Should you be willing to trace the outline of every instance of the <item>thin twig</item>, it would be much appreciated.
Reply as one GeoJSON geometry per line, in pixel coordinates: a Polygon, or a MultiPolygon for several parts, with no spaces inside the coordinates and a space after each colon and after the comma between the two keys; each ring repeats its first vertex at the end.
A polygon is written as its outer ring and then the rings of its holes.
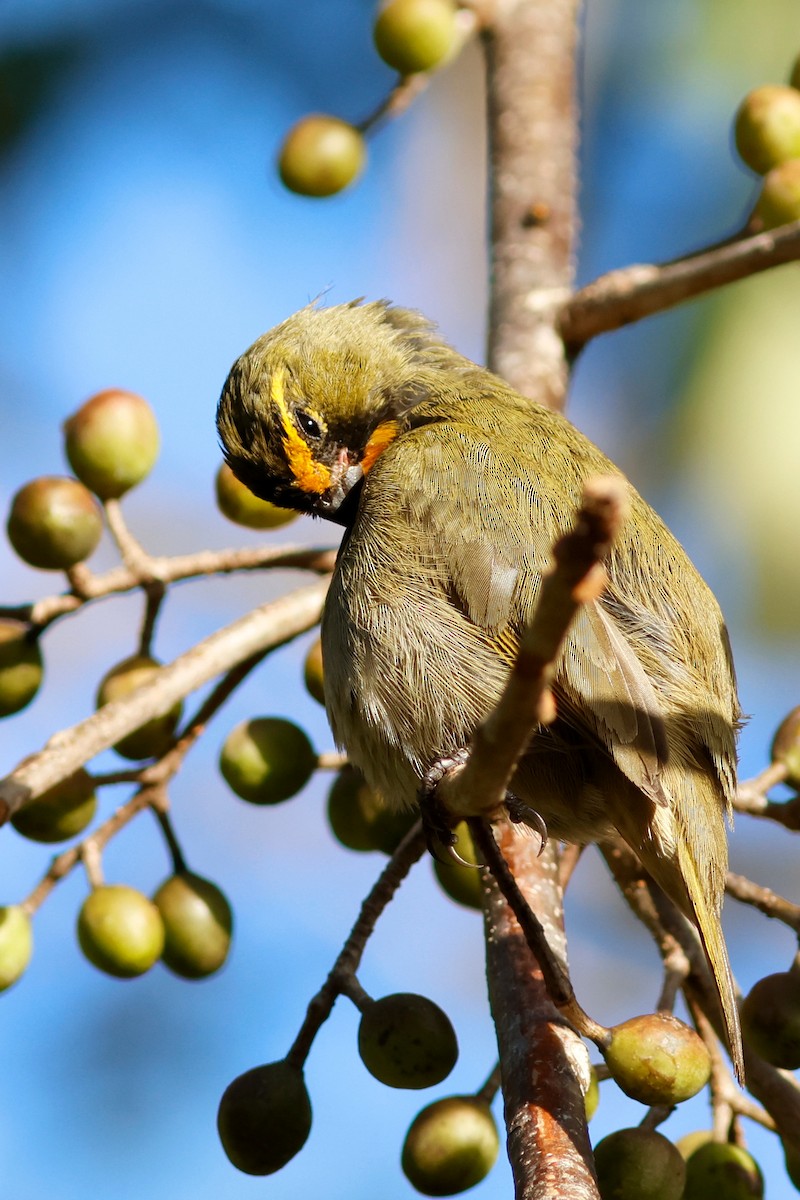
{"type": "Polygon", "coordinates": [[[600,334],[615,330],[719,287],[780,265],[800,259],[800,220],[777,229],[745,236],[663,264],[638,264],[612,271],[571,295],[559,312],[557,327],[571,355],[575,355],[586,343],[600,334]]]}
{"type": "Polygon", "coordinates": [[[776,919],[790,927],[800,936],[800,907],[784,898],[768,888],[757,884],[746,877],[729,871],[726,876],[726,892],[736,900],[754,907],[769,917],[776,919]]]}
{"type": "Polygon", "coordinates": [[[425,840],[420,821],[417,821],[395,850],[388,863],[362,904],[359,915],[323,986],[309,1003],[305,1017],[295,1040],[286,1057],[295,1066],[302,1068],[317,1033],[331,1012],[337,997],[347,986],[345,982],[355,976],[367,943],[379,918],[413,865],[425,851],[425,840]]]}

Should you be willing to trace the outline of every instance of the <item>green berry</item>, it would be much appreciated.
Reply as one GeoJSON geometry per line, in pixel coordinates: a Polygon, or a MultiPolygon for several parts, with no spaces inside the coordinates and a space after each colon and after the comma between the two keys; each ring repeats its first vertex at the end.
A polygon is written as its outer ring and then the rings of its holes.
{"type": "Polygon", "coordinates": [[[800,156],[800,93],[795,88],[779,85],[767,85],[753,90],[745,97],[736,115],[734,130],[736,147],[744,162],[757,173],[764,174],[778,164],[800,156]]]}
{"type": "Polygon", "coordinates": [[[164,925],[165,939],[162,961],[173,972],[187,979],[201,979],[219,970],[226,960],[230,946],[232,927],[232,913],[225,894],[212,882],[190,872],[180,872],[164,881],[153,896],[153,902],[159,911],[164,925]]]}
{"type": "Polygon", "coordinates": [[[800,705],[789,712],[779,726],[774,736],[771,747],[771,762],[782,762],[787,770],[786,781],[793,787],[800,791],[800,705]]]}
{"type": "Polygon", "coordinates": [[[26,707],[37,693],[43,677],[43,663],[38,641],[32,637],[29,628],[22,623],[12,620],[0,619],[0,718],[16,713],[26,707]]]}
{"type": "MultiPolygon", "coordinates": [[[[134,760],[161,756],[171,747],[182,710],[182,704],[178,701],[168,712],[153,718],[115,744],[114,748],[121,756],[134,760]]],[[[144,655],[135,655],[121,661],[110,669],[102,679],[97,692],[96,708],[127,696],[154,676],[160,669],[162,664],[152,657],[144,655]]]]}
{"type": "Polygon", "coordinates": [[[21,835],[31,840],[44,843],[55,843],[71,838],[84,830],[94,818],[97,802],[92,779],[82,767],[77,772],[56,784],[19,810],[11,818],[12,825],[21,835]]]}
{"type": "Polygon", "coordinates": [[[381,8],[374,27],[374,41],[379,54],[390,67],[405,75],[429,71],[440,65],[449,55],[454,45],[456,26],[456,5],[450,0],[389,0],[381,8]]]}
{"type": "Polygon", "coordinates": [[[354,181],[362,171],[366,156],[364,138],[356,128],[344,121],[329,115],[310,115],[298,122],[287,134],[280,152],[278,165],[281,180],[290,191],[306,196],[325,197],[340,192],[354,181]]]}
{"type": "Polygon", "coordinates": [[[236,524],[253,529],[261,530],[277,528],[294,520],[298,514],[292,510],[282,508],[259,498],[237,478],[227,464],[223,463],[218,470],[215,481],[215,488],[217,504],[223,515],[236,524]]]}
{"type": "Polygon", "coordinates": [[[800,1068],[800,972],[791,971],[769,975],[759,980],[750,991],[743,1002],[741,1012],[743,1035],[758,1055],[774,1066],[790,1070],[800,1068]]]}
{"type": "Polygon", "coordinates": [[[600,1141],[594,1151],[596,1169],[601,1200],[681,1200],[687,1169],[683,1158],[675,1146],[659,1132],[641,1127],[620,1129],[600,1141]]]}
{"type": "MultiPolygon", "coordinates": [[[[480,872],[477,866],[466,866],[454,861],[442,861],[437,858],[434,862],[434,872],[441,887],[451,898],[461,905],[478,910],[483,909],[483,888],[480,872]]],[[[454,830],[457,840],[454,849],[458,855],[468,863],[477,864],[477,858],[467,823],[461,821],[454,830]]]]}
{"type": "Polygon", "coordinates": [[[684,1159],[686,1160],[701,1146],[713,1140],[714,1136],[712,1130],[696,1130],[682,1136],[674,1143],[684,1159]]]}
{"type": "Polygon", "coordinates": [[[755,213],[766,230],[772,229],[796,220],[800,218],[800,157],[783,163],[770,170],[763,180],[762,189],[756,204],[755,213]]]}
{"type": "Polygon", "coordinates": [[[79,913],[77,930],[80,946],[87,959],[101,971],[118,978],[132,978],[147,972],[160,957],[164,946],[164,927],[158,908],[139,891],[124,885],[104,885],[94,889],[87,898],[79,913]]]}
{"type": "Polygon", "coordinates": [[[763,1179],[759,1166],[746,1149],[736,1145],[711,1141],[702,1145],[689,1156],[686,1163],[686,1179],[683,1200],[760,1200],[764,1193],[763,1179]]]}
{"type": "Polygon", "coordinates": [[[65,570],[88,558],[96,548],[102,534],[102,516],[98,503],[85,486],[77,480],[66,477],[44,476],[32,481],[19,490],[13,498],[7,525],[9,540],[19,557],[34,567],[50,570],[65,570]]]}
{"type": "Polygon", "coordinates": [[[486,1177],[496,1160],[499,1148],[497,1128],[488,1103],[476,1096],[466,1095],[441,1099],[424,1108],[413,1121],[406,1136],[401,1159],[403,1172],[417,1191],[429,1196],[449,1196],[468,1190],[486,1177]]]}
{"type": "Polygon", "coordinates": [[[382,1083],[395,1088],[420,1089],[438,1084],[449,1075],[457,1060],[458,1048],[455,1032],[449,1019],[442,1009],[424,996],[408,993],[396,993],[371,1002],[362,1013],[358,1036],[359,1055],[370,1073],[382,1083]]]}
{"type": "Polygon", "coordinates": [[[285,1061],[279,1061],[253,1068],[232,1081],[221,1098],[217,1119],[218,1133],[227,1157],[236,1168],[251,1175],[268,1175],[280,1170],[301,1150],[309,1135],[312,1119],[311,1106],[302,1071],[285,1061]]]}
{"type": "Polygon", "coordinates": [[[145,478],[151,470],[158,456],[160,441],[158,425],[154,414],[148,403],[139,395],[119,389],[109,389],[96,394],[84,403],[64,424],[65,448],[69,463],[79,480],[103,500],[118,498],[145,478]]]}
{"type": "Polygon", "coordinates": [[[310,647],[304,662],[304,683],[309,694],[323,706],[325,702],[324,695],[324,680],[321,639],[317,638],[310,647]]]}
{"type": "Polygon", "coordinates": [[[389,808],[380,796],[368,787],[361,773],[348,764],[337,774],[328,796],[327,815],[334,836],[345,846],[356,851],[381,851],[390,855],[416,820],[416,814],[410,810],[389,808]]]}
{"type": "Polygon", "coordinates": [[[596,1070],[593,1067],[590,1074],[589,1084],[584,1099],[585,1112],[587,1121],[591,1121],[596,1112],[599,1105],[600,1097],[599,1081],[596,1070]]]}
{"type": "Polygon", "coordinates": [[[668,1013],[656,1013],[633,1018],[612,1028],[610,1045],[601,1048],[611,1075],[626,1094],[644,1104],[653,1105],[675,1105],[696,1094],[708,1081],[710,1074],[710,1057],[704,1044],[697,1034],[684,1023],[668,1013]]]}
{"type": "Polygon", "coordinates": [[[32,951],[32,930],[30,918],[21,906],[14,905],[0,907],[0,992],[10,988],[23,974],[29,962],[32,951]]]}
{"type": "Polygon", "coordinates": [[[305,732],[294,723],[279,717],[262,717],[241,723],[228,736],[223,746],[220,759],[220,770],[227,783],[239,797],[253,804],[265,805],[279,803],[292,797],[304,787],[316,768],[317,757],[305,732]]]}

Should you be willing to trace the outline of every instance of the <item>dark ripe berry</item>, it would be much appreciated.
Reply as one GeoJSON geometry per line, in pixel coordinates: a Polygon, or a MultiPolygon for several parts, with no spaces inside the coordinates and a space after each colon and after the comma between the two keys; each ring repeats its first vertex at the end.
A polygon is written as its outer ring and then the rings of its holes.
{"type": "Polygon", "coordinates": [[[239,797],[253,804],[265,805],[279,803],[297,794],[306,784],[316,768],[317,757],[305,732],[294,723],[279,717],[261,717],[241,723],[226,738],[220,757],[220,770],[227,783],[239,797]]]}
{"type": "MultiPolygon", "coordinates": [[[[134,760],[161,756],[171,747],[182,710],[182,705],[179,701],[166,713],[153,718],[115,744],[114,748],[121,756],[134,760]]],[[[159,671],[162,665],[151,656],[135,655],[121,661],[110,669],[102,679],[97,692],[96,708],[129,695],[159,671]]]]}
{"type": "Polygon", "coordinates": [[[11,715],[25,708],[37,693],[43,677],[43,663],[38,641],[31,638],[28,626],[16,621],[2,619],[0,623],[0,718],[11,715]]]}
{"type": "Polygon", "coordinates": [[[20,906],[12,905],[0,907],[0,992],[10,988],[23,974],[29,962],[32,951],[32,931],[30,918],[20,906]]]}
{"type": "Polygon", "coordinates": [[[745,1039],[758,1055],[774,1066],[790,1070],[800,1068],[800,972],[790,971],[783,973],[775,973],[763,978],[756,983],[743,1001],[741,1012],[742,1028],[745,1039]]]}
{"type": "Polygon", "coordinates": [[[227,464],[223,463],[218,470],[215,481],[215,491],[218,508],[230,521],[242,526],[259,530],[278,528],[296,519],[298,514],[292,510],[282,508],[259,498],[237,478],[227,464]]]}
{"type": "Polygon", "coordinates": [[[78,479],[103,500],[117,498],[147,477],[157,458],[160,444],[158,424],[150,405],[139,395],[119,389],[109,389],[92,396],[64,424],[65,446],[67,458],[78,479]]]}
{"type": "Polygon", "coordinates": [[[800,156],[800,92],[791,86],[767,85],[753,90],[744,98],[735,118],[734,134],[737,149],[744,162],[757,173],[764,174],[778,164],[800,156]]]}
{"type": "Polygon", "coordinates": [[[764,229],[768,230],[796,220],[800,218],[800,157],[780,164],[769,171],[764,178],[761,191],[755,207],[755,216],[759,218],[764,229]]]}
{"type": "Polygon", "coordinates": [[[164,944],[164,926],[156,906],[143,893],[124,885],[104,885],[92,890],[80,910],[77,929],[80,946],[87,959],[101,971],[118,978],[132,978],[147,972],[160,957],[164,944]]]}
{"type": "Polygon", "coordinates": [[[432,70],[445,60],[453,48],[456,29],[456,6],[452,0],[388,0],[379,11],[374,28],[374,41],[379,54],[388,65],[404,75],[432,70]]]}
{"type": "Polygon", "coordinates": [[[348,764],[337,774],[328,796],[327,815],[334,836],[345,846],[356,851],[381,851],[390,855],[417,819],[413,810],[390,809],[378,794],[369,788],[360,772],[348,764]]]}
{"type": "Polygon", "coordinates": [[[308,1138],[312,1119],[311,1105],[302,1072],[285,1061],[278,1061],[254,1068],[237,1077],[228,1087],[221,1098],[217,1119],[218,1132],[224,1150],[231,1163],[241,1171],[253,1175],[266,1175],[278,1171],[298,1153],[308,1138]]]}
{"type": "Polygon", "coordinates": [[[351,125],[333,116],[316,114],[302,118],[287,134],[280,152],[278,165],[281,180],[288,189],[298,194],[316,197],[325,197],[340,192],[355,180],[362,171],[366,156],[365,142],[361,133],[351,125]]]}
{"type": "Polygon", "coordinates": [[[66,477],[44,476],[32,481],[19,490],[13,499],[7,525],[9,539],[15,551],[26,562],[39,569],[60,570],[67,569],[88,558],[96,548],[102,534],[102,516],[98,503],[85,486],[77,480],[66,477]]]}
{"type": "Polygon", "coordinates": [[[83,831],[92,820],[96,812],[97,802],[92,779],[82,767],[74,774],[61,781],[16,812],[11,819],[12,826],[22,835],[31,840],[44,843],[54,843],[68,839],[83,831]]]}
{"type": "Polygon", "coordinates": [[[611,1028],[611,1044],[601,1050],[613,1079],[627,1095],[646,1105],[675,1105],[696,1094],[708,1081],[710,1074],[710,1056],[700,1037],[684,1023],[670,1014],[658,1013],[636,1017],[611,1028]]]}
{"type": "Polygon", "coordinates": [[[166,936],[161,960],[173,972],[187,979],[199,979],[210,975],[220,969],[227,957],[231,941],[232,917],[230,906],[223,892],[212,882],[190,872],[180,872],[164,881],[153,896],[153,902],[160,912],[166,936]]]}
{"type": "Polygon", "coordinates": [[[312,697],[324,706],[324,680],[321,638],[316,638],[309,649],[304,662],[304,681],[307,690],[312,697]]]}
{"type": "Polygon", "coordinates": [[[702,1145],[689,1156],[686,1163],[686,1181],[682,1200],[760,1200],[764,1193],[763,1178],[757,1163],[747,1150],[736,1145],[711,1141],[702,1145]]]}
{"type": "Polygon", "coordinates": [[[486,1177],[496,1160],[499,1148],[497,1128],[488,1103],[476,1096],[465,1095],[441,1099],[424,1108],[412,1122],[404,1143],[401,1160],[403,1172],[417,1191],[430,1196],[449,1196],[468,1190],[486,1177]]]}
{"type": "MultiPolygon", "coordinates": [[[[479,868],[475,866],[465,866],[455,861],[435,859],[433,864],[436,877],[443,890],[454,900],[463,906],[478,910],[483,909],[483,888],[479,868]]],[[[477,858],[467,823],[462,821],[454,829],[457,839],[454,850],[467,863],[477,864],[477,858]]]]}
{"type": "Polygon", "coordinates": [[[426,997],[409,993],[397,993],[375,1000],[364,1009],[359,1026],[358,1043],[360,1057],[371,1074],[387,1086],[398,1088],[419,1089],[435,1085],[447,1077],[457,1061],[458,1047],[454,1029],[445,1012],[426,997]]]}
{"type": "Polygon", "coordinates": [[[659,1132],[641,1127],[620,1129],[600,1141],[594,1150],[595,1163],[601,1200],[681,1200],[687,1169],[683,1158],[675,1146],[659,1132]]]}

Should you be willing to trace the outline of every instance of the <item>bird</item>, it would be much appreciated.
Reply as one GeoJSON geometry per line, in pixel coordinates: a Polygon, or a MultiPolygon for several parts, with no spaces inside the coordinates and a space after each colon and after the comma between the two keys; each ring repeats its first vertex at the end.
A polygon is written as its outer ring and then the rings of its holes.
{"type": "Polygon", "coordinates": [[[220,396],[216,423],[224,457],[238,479],[261,499],[342,525],[344,531],[324,610],[321,629],[326,706],[335,741],[389,805],[415,805],[434,765],[463,754],[476,727],[496,705],[551,561],[552,544],[571,527],[586,480],[601,473],[623,477],[630,510],[606,560],[607,586],[599,598],[581,606],[554,665],[555,720],[537,731],[511,779],[511,792],[560,841],[585,844],[621,836],[657,884],[696,926],[715,982],[731,1057],[741,1078],[743,1060],[735,988],[720,919],[727,860],[727,830],[736,784],[736,740],[741,718],[728,632],[716,599],[673,534],[617,467],[568,418],[520,394],[495,374],[459,354],[421,313],[382,300],[326,306],[311,303],[263,335],[234,362],[220,396]]]}

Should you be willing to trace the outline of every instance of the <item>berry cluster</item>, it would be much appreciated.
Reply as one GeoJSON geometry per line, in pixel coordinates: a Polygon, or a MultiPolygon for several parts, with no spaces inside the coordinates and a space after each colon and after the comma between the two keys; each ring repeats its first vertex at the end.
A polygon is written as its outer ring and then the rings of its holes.
{"type": "Polygon", "coordinates": [[[764,178],[753,215],[758,227],[768,230],[800,218],[800,57],[793,66],[788,85],[765,85],[752,90],[743,100],[736,115],[734,129],[735,145],[744,163],[764,178]]]}

